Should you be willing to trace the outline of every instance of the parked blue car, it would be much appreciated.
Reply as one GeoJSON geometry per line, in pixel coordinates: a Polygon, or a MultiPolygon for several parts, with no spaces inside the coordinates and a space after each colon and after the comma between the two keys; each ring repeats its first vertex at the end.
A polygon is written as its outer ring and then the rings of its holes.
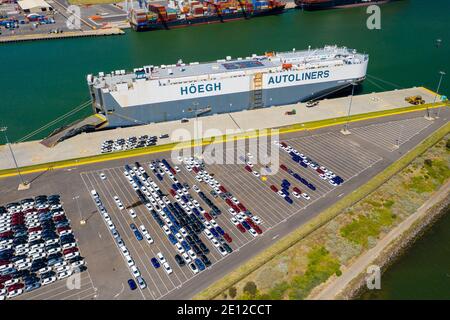
{"type": "Polygon", "coordinates": [[[160,267],[160,263],[158,261],[154,256],[152,259],[151,257],[151,262],[154,267],[155,269],[156,267],[156,269],[160,267]]]}
{"type": "Polygon", "coordinates": [[[203,262],[198,258],[197,257],[194,261],[199,270],[201,271],[205,270],[205,266],[203,262]]]}
{"type": "Polygon", "coordinates": [[[181,243],[182,247],[187,251],[191,249],[190,245],[185,241],[183,240],[181,243]]]}
{"type": "Polygon", "coordinates": [[[241,224],[243,225],[246,230],[249,230],[251,228],[249,224],[245,221],[244,220],[241,224]]]}
{"type": "Polygon", "coordinates": [[[176,238],[173,234],[169,234],[168,237],[171,243],[174,245],[177,243],[177,239],[176,238]]]}
{"type": "Polygon", "coordinates": [[[220,236],[217,231],[213,228],[211,228],[210,231],[213,235],[213,236],[217,238],[220,237],[220,236]]]}
{"type": "Polygon", "coordinates": [[[137,286],[134,280],[132,279],[130,279],[127,281],[129,286],[131,290],[135,290],[137,287],[137,286]]]}
{"type": "Polygon", "coordinates": [[[38,282],[29,283],[31,284],[26,285],[25,290],[25,292],[29,292],[34,290],[40,288],[41,286],[40,282],[36,281],[38,282]]]}
{"type": "Polygon", "coordinates": [[[309,188],[314,191],[316,190],[316,187],[311,183],[309,183],[307,184],[308,188],[309,188]]]}
{"type": "Polygon", "coordinates": [[[139,241],[143,240],[142,234],[137,230],[133,232],[135,233],[134,234],[137,240],[139,241]]]}
{"type": "Polygon", "coordinates": [[[219,234],[223,236],[225,233],[225,231],[219,226],[218,225],[215,229],[219,234]]]}

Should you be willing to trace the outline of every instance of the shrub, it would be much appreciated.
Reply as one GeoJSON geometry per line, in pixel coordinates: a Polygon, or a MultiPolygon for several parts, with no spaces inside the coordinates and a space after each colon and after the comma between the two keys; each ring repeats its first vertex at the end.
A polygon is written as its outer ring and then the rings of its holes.
{"type": "Polygon", "coordinates": [[[256,292],[257,292],[257,288],[256,284],[252,281],[250,281],[246,283],[243,289],[244,292],[249,294],[251,296],[255,296],[256,292]]]}
{"type": "Polygon", "coordinates": [[[230,297],[233,299],[235,298],[237,294],[237,290],[236,288],[232,286],[232,287],[229,288],[228,292],[230,297]]]}

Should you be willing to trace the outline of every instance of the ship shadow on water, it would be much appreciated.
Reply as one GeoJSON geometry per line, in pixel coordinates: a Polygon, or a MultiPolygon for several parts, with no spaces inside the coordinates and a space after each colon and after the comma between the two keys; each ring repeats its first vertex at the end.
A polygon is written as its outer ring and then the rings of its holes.
{"type": "MultiPolygon", "coordinates": [[[[317,100],[328,99],[332,99],[346,97],[351,95],[352,93],[352,89],[351,85],[346,87],[345,87],[335,92],[329,94],[317,100]]],[[[364,86],[363,84],[359,84],[355,86],[353,94],[358,95],[364,92],[364,86]]]]}

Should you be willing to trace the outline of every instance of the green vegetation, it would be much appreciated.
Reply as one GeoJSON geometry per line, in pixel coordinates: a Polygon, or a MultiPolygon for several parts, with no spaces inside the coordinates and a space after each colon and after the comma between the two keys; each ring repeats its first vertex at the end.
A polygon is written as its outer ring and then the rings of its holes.
{"type": "MultiPolygon", "coordinates": [[[[371,211],[365,213],[360,215],[349,224],[343,227],[340,232],[341,236],[351,241],[364,247],[368,246],[369,237],[377,237],[380,233],[383,227],[389,226],[393,224],[395,217],[393,214],[391,209],[385,207],[383,208],[373,207],[371,211]]],[[[395,202],[391,201],[388,206],[392,206],[395,202]]]]}
{"type": "Polygon", "coordinates": [[[289,290],[289,298],[297,300],[306,298],[312,289],[323,282],[325,282],[328,278],[334,274],[340,273],[340,265],[336,258],[332,257],[328,251],[323,247],[318,247],[312,249],[308,255],[308,264],[307,269],[304,275],[298,276],[293,278],[292,284],[289,290]]]}
{"type": "Polygon", "coordinates": [[[230,297],[234,299],[235,298],[237,293],[237,289],[234,287],[230,287],[228,292],[230,297]]]}
{"type": "Polygon", "coordinates": [[[421,167],[418,162],[424,163],[424,158],[418,156],[427,151],[427,158],[434,159],[428,176],[437,175],[446,170],[446,178],[442,177],[439,181],[445,181],[450,171],[450,157],[444,141],[438,143],[450,130],[450,123],[447,123],[416,147],[376,176],[367,183],[337,202],[332,206],[244,264],[196,296],[195,299],[212,299],[219,296],[230,287],[236,288],[240,299],[268,299],[301,298],[308,294],[313,287],[329,278],[333,274],[340,277],[339,265],[346,265],[363,252],[363,245],[370,247],[378,236],[414,212],[428,198],[402,187],[421,167]],[[251,297],[243,291],[244,284],[251,281],[258,287],[255,296],[251,297]],[[370,226],[366,228],[362,222],[370,220],[370,226]],[[443,166],[438,163],[447,163],[447,169],[443,166]],[[312,254],[314,248],[320,253],[312,254]],[[364,235],[368,228],[370,235],[364,235]],[[322,259],[313,259],[318,256],[322,259]],[[401,174],[396,175],[401,170],[401,174]]]}
{"type": "MultiPolygon", "coordinates": [[[[400,202],[403,195],[408,194],[412,200],[422,194],[427,194],[434,191],[450,177],[450,165],[448,159],[444,158],[437,158],[430,152],[429,156],[422,160],[418,159],[416,160],[402,172],[402,179],[399,187],[397,185],[397,193],[390,194],[390,199],[386,201],[372,200],[376,197],[371,197],[364,200],[359,204],[361,214],[340,229],[340,235],[346,239],[364,248],[368,247],[370,239],[378,238],[382,231],[397,222],[399,217],[394,214],[394,210],[399,211],[396,201],[400,202]]],[[[406,207],[406,203],[400,203],[399,206],[406,207]]],[[[380,193],[379,198],[383,198],[380,193]]]]}
{"type": "Polygon", "coordinates": [[[441,185],[444,181],[450,177],[450,171],[449,166],[447,161],[441,160],[436,160],[426,159],[423,164],[420,168],[416,170],[415,174],[410,181],[405,182],[405,187],[415,191],[419,193],[425,193],[433,191],[437,186],[441,185]]]}
{"type": "Polygon", "coordinates": [[[243,289],[244,293],[246,293],[251,296],[255,296],[257,292],[257,287],[255,283],[251,281],[249,282],[247,282],[243,289]]]}
{"type": "Polygon", "coordinates": [[[262,293],[257,289],[257,285],[252,281],[248,281],[243,288],[243,294],[238,298],[242,300],[257,299],[259,300],[268,299],[277,300],[281,299],[287,295],[289,299],[304,299],[314,287],[328,279],[332,274],[340,274],[340,265],[336,258],[332,257],[327,249],[324,246],[312,248],[307,255],[308,263],[305,273],[294,277],[289,285],[286,281],[278,282],[268,293],[262,293]]]}

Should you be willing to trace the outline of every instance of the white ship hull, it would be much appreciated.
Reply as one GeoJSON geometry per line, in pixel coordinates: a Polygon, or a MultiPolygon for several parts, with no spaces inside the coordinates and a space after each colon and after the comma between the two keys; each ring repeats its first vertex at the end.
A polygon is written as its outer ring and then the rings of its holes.
{"type": "Polygon", "coordinates": [[[131,81],[116,82],[112,87],[90,86],[96,111],[106,115],[110,126],[126,126],[194,117],[199,110],[209,110],[206,115],[288,104],[304,101],[319,97],[348,86],[353,82],[360,82],[365,78],[368,62],[368,58],[355,63],[338,63],[334,65],[327,63],[316,62],[313,66],[309,65],[298,66],[294,68],[285,69],[271,67],[265,68],[240,70],[223,73],[214,73],[202,75],[168,78],[158,77],[150,77],[131,81]]]}

